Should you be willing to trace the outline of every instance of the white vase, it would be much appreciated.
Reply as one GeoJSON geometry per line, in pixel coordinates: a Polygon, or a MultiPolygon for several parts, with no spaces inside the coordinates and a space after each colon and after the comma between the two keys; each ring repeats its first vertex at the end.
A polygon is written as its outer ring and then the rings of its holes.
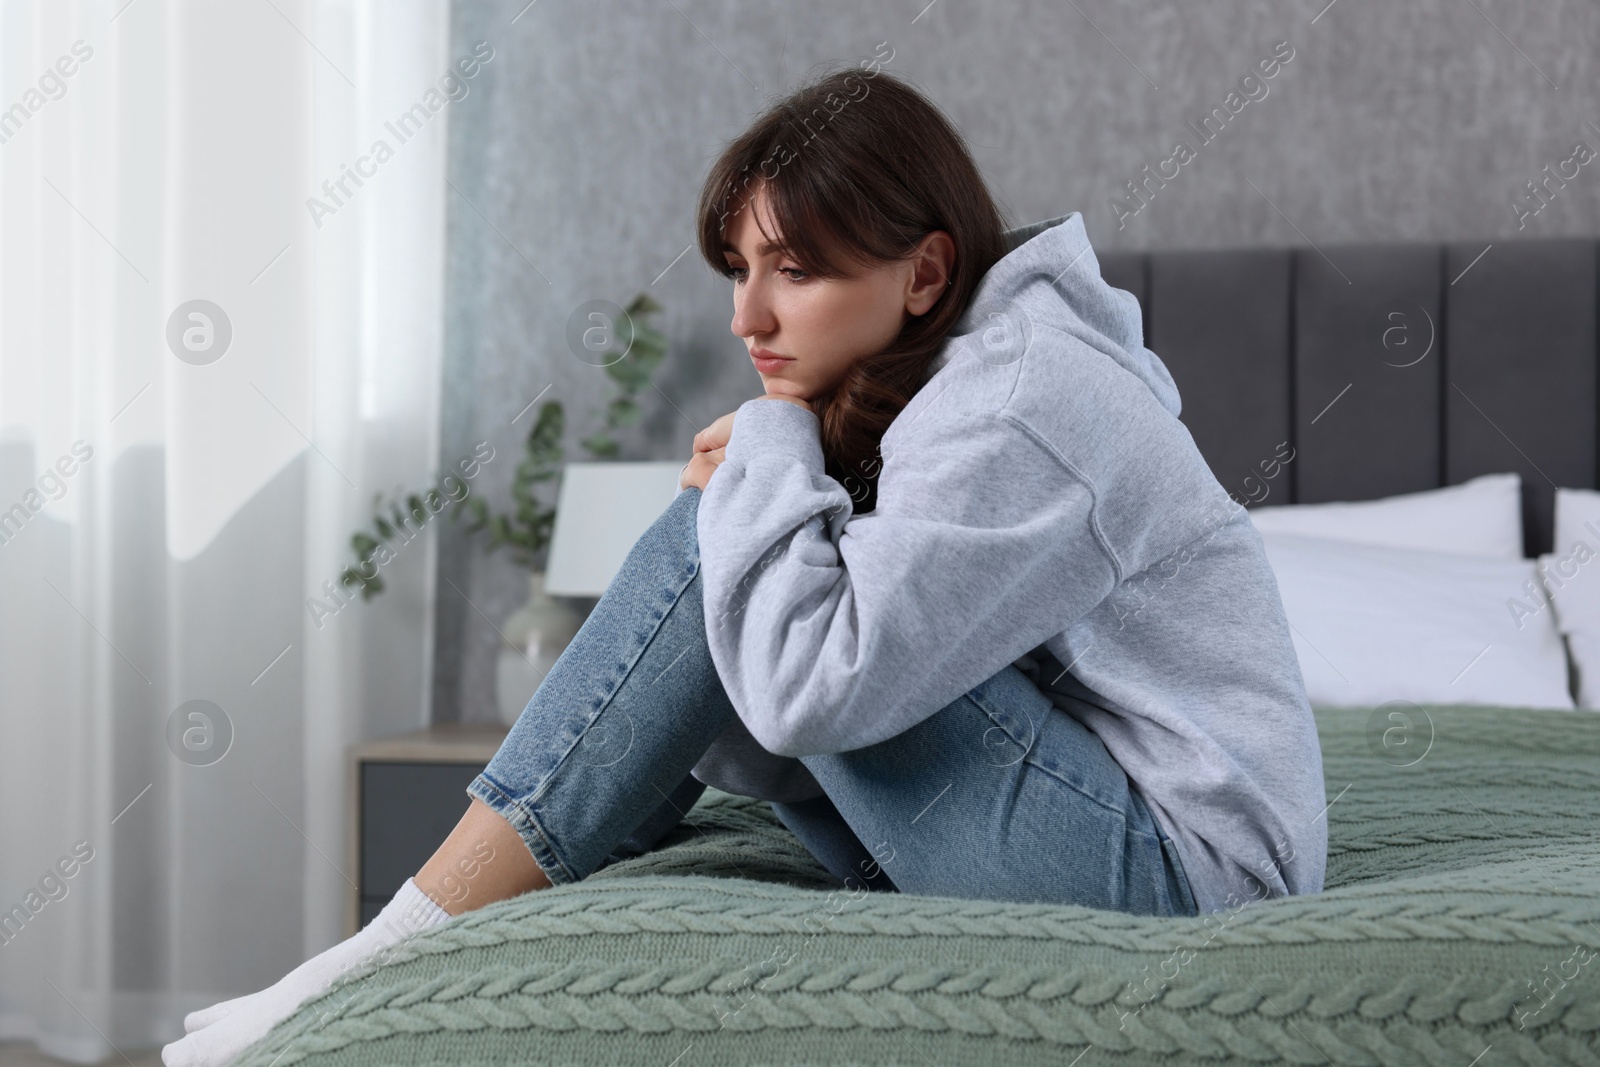
{"type": "Polygon", "coordinates": [[[497,701],[500,718],[507,725],[514,724],[548,673],[583,623],[585,614],[565,600],[547,595],[544,590],[545,575],[542,570],[530,573],[530,599],[509,617],[501,628],[505,638],[501,645],[497,665],[497,701]]]}

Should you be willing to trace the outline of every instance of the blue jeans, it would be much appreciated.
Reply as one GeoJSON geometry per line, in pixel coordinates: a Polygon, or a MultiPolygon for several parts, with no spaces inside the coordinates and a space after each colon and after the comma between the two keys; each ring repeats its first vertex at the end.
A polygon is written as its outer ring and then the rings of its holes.
{"type": "MultiPolygon", "coordinates": [[[[776,816],[837,879],[882,890],[977,899],[1073,904],[1145,915],[1194,915],[1198,911],[1175,847],[1097,736],[1056,705],[1016,665],[1010,665],[914,727],[880,743],[842,753],[799,757],[826,795],[798,803],[771,803],[776,816]]],[[[553,885],[576,882],[612,862],[646,852],[684,818],[705,787],[689,771],[736,717],[710,657],[703,608],[696,521],[700,489],[683,490],[637,542],[602,598],[537,690],[494,757],[466,790],[509,821],[553,885]]]]}

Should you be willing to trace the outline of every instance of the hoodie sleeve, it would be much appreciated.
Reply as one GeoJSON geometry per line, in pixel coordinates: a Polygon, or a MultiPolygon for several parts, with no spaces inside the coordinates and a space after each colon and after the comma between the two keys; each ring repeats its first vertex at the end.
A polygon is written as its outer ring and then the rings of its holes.
{"type": "Polygon", "coordinates": [[[787,401],[760,397],[740,405],[724,460],[707,483],[697,514],[707,632],[712,660],[741,721],[764,749],[781,756],[832,754],[874,744],[911,728],[1053,636],[1102,601],[1119,580],[1118,568],[1097,527],[1090,484],[1018,422],[1000,413],[942,414],[890,429],[896,443],[884,459],[874,511],[855,517],[847,488],[825,473],[818,416],[787,401]]]}

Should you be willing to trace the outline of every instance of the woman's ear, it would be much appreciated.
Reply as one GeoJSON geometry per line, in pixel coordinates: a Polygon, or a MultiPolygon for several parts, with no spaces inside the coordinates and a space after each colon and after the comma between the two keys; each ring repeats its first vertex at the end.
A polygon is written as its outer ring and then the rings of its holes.
{"type": "Polygon", "coordinates": [[[906,290],[905,311],[914,316],[925,314],[949,287],[955,256],[954,240],[944,230],[934,230],[924,237],[911,257],[913,271],[906,290]]]}

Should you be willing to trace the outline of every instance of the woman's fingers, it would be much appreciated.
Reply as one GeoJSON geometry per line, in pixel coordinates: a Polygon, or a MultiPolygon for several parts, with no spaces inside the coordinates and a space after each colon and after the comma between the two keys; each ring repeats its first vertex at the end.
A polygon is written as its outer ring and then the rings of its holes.
{"type": "Polygon", "coordinates": [[[694,455],[680,474],[680,488],[696,487],[704,491],[715,468],[723,461],[726,446],[730,439],[736,412],[729,412],[696,434],[693,441],[694,455]]]}
{"type": "Polygon", "coordinates": [[[725,447],[730,439],[736,412],[730,412],[697,433],[694,438],[694,450],[698,453],[725,447]]]}
{"type": "Polygon", "coordinates": [[[680,478],[680,488],[687,488],[693,486],[704,492],[709,481],[716,468],[723,462],[726,450],[720,447],[709,451],[697,452],[685,467],[680,478]]]}

